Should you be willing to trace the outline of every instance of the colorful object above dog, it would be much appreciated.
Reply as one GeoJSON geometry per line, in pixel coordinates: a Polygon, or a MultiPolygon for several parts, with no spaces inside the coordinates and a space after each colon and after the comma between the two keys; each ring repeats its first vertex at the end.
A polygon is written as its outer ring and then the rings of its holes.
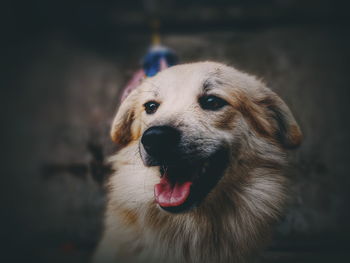
{"type": "Polygon", "coordinates": [[[176,54],[170,49],[164,46],[157,44],[153,44],[147,53],[144,57],[142,61],[142,69],[138,70],[133,76],[124,89],[123,89],[121,97],[121,102],[130,94],[132,90],[139,86],[140,82],[147,77],[151,77],[155,75],[159,72],[169,67],[176,65],[178,61],[176,54]]]}

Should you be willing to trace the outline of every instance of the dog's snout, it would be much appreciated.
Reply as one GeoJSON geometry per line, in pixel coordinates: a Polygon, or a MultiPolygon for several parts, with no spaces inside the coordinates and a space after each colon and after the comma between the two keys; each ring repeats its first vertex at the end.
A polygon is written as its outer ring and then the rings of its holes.
{"type": "Polygon", "coordinates": [[[147,153],[153,157],[162,159],[164,157],[168,156],[172,150],[176,148],[180,140],[180,135],[181,137],[180,131],[172,127],[168,126],[154,126],[147,129],[143,134],[141,141],[147,153]]]}

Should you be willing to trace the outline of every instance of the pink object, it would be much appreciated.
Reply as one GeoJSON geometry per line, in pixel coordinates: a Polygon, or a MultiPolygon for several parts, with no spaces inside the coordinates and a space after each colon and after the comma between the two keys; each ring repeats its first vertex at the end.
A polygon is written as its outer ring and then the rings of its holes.
{"type": "Polygon", "coordinates": [[[141,81],[146,77],[142,68],[135,73],[131,79],[127,84],[122,93],[121,98],[121,102],[125,101],[124,100],[132,91],[133,90],[140,85],[141,81]]]}

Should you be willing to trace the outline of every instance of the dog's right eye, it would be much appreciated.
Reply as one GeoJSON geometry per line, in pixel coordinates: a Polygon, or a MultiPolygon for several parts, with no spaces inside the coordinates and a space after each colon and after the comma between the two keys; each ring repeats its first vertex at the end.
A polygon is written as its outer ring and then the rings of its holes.
{"type": "Polygon", "coordinates": [[[154,101],[148,101],[150,102],[146,102],[144,105],[145,110],[147,114],[152,114],[156,112],[159,106],[159,103],[158,103],[154,101]]]}
{"type": "Polygon", "coordinates": [[[207,95],[209,96],[204,96],[199,99],[199,103],[204,110],[208,110],[215,111],[220,109],[229,103],[226,102],[226,101],[216,96],[212,95],[207,95]]]}

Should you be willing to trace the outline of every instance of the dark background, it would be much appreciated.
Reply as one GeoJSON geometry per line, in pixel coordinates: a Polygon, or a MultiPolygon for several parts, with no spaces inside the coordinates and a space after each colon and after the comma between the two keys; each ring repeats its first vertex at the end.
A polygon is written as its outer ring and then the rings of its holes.
{"type": "Polygon", "coordinates": [[[150,21],[157,16],[161,21],[162,42],[176,51],[182,62],[213,60],[227,63],[261,78],[288,103],[306,136],[303,145],[290,156],[291,164],[287,172],[292,181],[293,200],[282,222],[276,229],[272,244],[258,262],[344,262],[350,258],[349,247],[350,236],[349,185],[350,181],[349,138],[349,68],[350,64],[349,7],[348,1],[332,0],[234,0],[94,1],[57,1],[37,0],[33,1],[4,1],[0,2],[1,18],[1,120],[1,226],[1,262],[87,262],[100,235],[105,193],[101,185],[110,172],[104,160],[116,150],[109,138],[109,127],[117,106],[119,92],[137,68],[150,43],[150,21]]]}

